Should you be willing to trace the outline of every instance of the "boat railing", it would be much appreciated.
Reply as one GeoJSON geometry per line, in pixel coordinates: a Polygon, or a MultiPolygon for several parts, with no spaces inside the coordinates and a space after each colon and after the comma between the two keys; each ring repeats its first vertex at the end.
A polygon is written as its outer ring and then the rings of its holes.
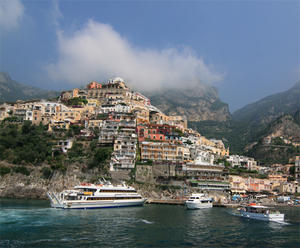
{"type": "Polygon", "coordinates": [[[47,196],[48,196],[50,200],[53,205],[61,204],[61,201],[60,200],[54,192],[50,191],[47,192],[47,196]]]}

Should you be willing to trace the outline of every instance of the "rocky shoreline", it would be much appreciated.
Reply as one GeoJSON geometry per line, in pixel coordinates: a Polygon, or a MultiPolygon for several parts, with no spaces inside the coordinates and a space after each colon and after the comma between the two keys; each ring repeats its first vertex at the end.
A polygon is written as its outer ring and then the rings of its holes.
{"type": "MultiPolygon", "coordinates": [[[[96,182],[103,176],[97,169],[89,170],[83,170],[84,166],[79,163],[73,163],[68,166],[65,172],[55,170],[49,179],[45,179],[42,172],[43,168],[50,168],[50,165],[34,166],[25,166],[30,170],[30,175],[26,175],[19,173],[12,172],[2,176],[0,176],[0,198],[25,199],[40,199],[44,200],[48,199],[46,194],[48,190],[59,192],[63,190],[72,188],[77,185],[83,182],[96,182]]],[[[196,192],[196,190],[192,188],[183,189],[179,187],[175,187],[170,185],[160,185],[149,183],[133,182],[129,181],[130,185],[137,189],[140,194],[151,201],[171,202],[182,201],[186,200],[190,194],[196,192]]],[[[235,202],[230,201],[230,194],[223,192],[209,192],[208,195],[213,198],[214,202],[222,206],[240,205],[235,202]]],[[[293,205],[278,203],[271,199],[262,199],[261,204],[269,206],[280,207],[293,206],[293,205]]],[[[0,165],[8,167],[12,170],[18,166],[1,161],[0,165]]],[[[116,177],[121,175],[120,174],[112,175],[113,180],[118,180],[121,179],[116,177]]]]}
{"type": "MultiPolygon", "coordinates": [[[[47,199],[46,192],[50,190],[55,192],[59,192],[66,189],[69,189],[83,182],[96,182],[103,176],[97,169],[91,170],[83,170],[84,166],[79,163],[70,164],[65,172],[55,170],[49,179],[43,178],[43,168],[50,168],[50,165],[34,166],[26,166],[30,172],[30,175],[26,175],[13,172],[17,166],[2,161],[0,165],[5,166],[10,168],[12,172],[9,173],[0,177],[0,198],[29,199],[47,199]]],[[[159,185],[155,184],[134,182],[128,181],[130,185],[137,189],[138,192],[144,197],[148,199],[166,200],[173,199],[186,199],[190,193],[196,192],[190,188],[184,191],[182,188],[168,185],[159,185]]],[[[221,192],[217,193],[211,193],[210,197],[214,198],[214,201],[223,203],[228,201],[228,194],[221,192]]],[[[112,175],[112,179],[119,180],[118,175],[112,175]]]]}

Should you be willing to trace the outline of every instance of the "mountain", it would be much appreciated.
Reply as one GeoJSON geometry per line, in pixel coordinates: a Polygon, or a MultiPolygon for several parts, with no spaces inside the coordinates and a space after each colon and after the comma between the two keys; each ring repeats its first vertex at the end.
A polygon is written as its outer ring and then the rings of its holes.
{"type": "Polygon", "coordinates": [[[46,99],[53,98],[57,97],[59,94],[59,92],[51,91],[42,89],[35,87],[25,85],[12,80],[8,74],[3,72],[0,72],[0,103],[3,102],[12,102],[18,100],[40,99],[42,98],[46,99]]]}
{"type": "Polygon", "coordinates": [[[216,88],[206,85],[201,84],[193,87],[178,88],[170,89],[163,89],[159,91],[147,92],[143,93],[150,98],[152,104],[162,110],[165,114],[170,115],[181,115],[186,117],[188,121],[193,121],[195,122],[211,120],[215,121],[222,122],[226,121],[230,119],[230,114],[228,104],[222,102],[219,98],[216,88]]]}
{"type": "MultiPolygon", "coordinates": [[[[286,91],[266,97],[254,103],[247,105],[233,113],[232,119],[224,122],[220,122],[211,120],[191,122],[188,123],[190,127],[199,131],[200,133],[208,138],[213,138],[222,139],[225,144],[229,146],[232,153],[244,153],[246,152],[245,148],[248,148],[263,137],[268,136],[270,129],[275,130],[282,130],[282,128],[291,131],[291,136],[297,136],[297,129],[294,125],[290,125],[287,123],[279,128],[279,126],[275,124],[277,120],[286,115],[289,115],[293,117],[293,124],[298,123],[300,126],[300,82],[297,82],[292,88],[286,91]]],[[[255,151],[251,153],[255,158],[255,151]]]]}
{"type": "Polygon", "coordinates": [[[281,163],[288,163],[289,159],[295,156],[300,154],[300,125],[299,118],[300,112],[299,110],[293,115],[286,114],[280,117],[268,124],[266,128],[260,133],[260,137],[256,140],[258,141],[248,145],[245,149],[247,155],[254,157],[264,164],[281,163]]]}
{"type": "Polygon", "coordinates": [[[254,103],[247,105],[233,113],[232,118],[234,121],[248,123],[258,125],[264,125],[269,123],[274,120],[278,117],[284,114],[292,114],[296,112],[296,111],[300,109],[300,80],[293,87],[288,90],[284,92],[272,95],[264,98],[254,103]]]}
{"type": "Polygon", "coordinates": [[[280,117],[288,114],[293,115],[300,110],[300,80],[293,87],[286,91],[269,96],[251,104],[247,105],[233,113],[231,122],[230,127],[230,132],[228,135],[229,143],[233,149],[233,151],[237,151],[242,152],[246,146],[258,140],[266,131],[268,125],[280,117]]]}

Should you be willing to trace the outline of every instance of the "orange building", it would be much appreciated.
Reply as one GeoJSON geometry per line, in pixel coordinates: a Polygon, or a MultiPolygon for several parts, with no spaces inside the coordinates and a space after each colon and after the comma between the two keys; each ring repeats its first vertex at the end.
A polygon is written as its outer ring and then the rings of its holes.
{"type": "Polygon", "coordinates": [[[94,82],[89,83],[87,86],[88,89],[97,89],[102,88],[102,84],[98,83],[93,81],[94,82]]]}

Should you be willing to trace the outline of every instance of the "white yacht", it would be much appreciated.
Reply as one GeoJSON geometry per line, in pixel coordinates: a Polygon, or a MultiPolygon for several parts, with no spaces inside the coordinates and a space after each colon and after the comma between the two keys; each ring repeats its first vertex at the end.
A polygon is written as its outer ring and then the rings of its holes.
{"type": "Polygon", "coordinates": [[[51,203],[51,207],[57,208],[68,209],[80,209],[103,208],[121,207],[138,206],[142,206],[146,200],[132,187],[126,186],[124,182],[122,185],[118,185],[114,186],[109,182],[100,182],[100,184],[83,183],[74,187],[74,189],[70,190],[65,190],[60,193],[55,193],[50,191],[46,193],[49,198],[51,203]]]}
{"type": "Polygon", "coordinates": [[[271,207],[261,206],[263,205],[257,205],[253,203],[252,203],[248,205],[240,208],[239,210],[242,217],[267,221],[275,221],[280,222],[284,221],[284,214],[282,214],[278,211],[271,207]]]}
{"type": "Polygon", "coordinates": [[[213,206],[212,203],[212,198],[210,198],[206,196],[203,194],[192,194],[189,199],[185,202],[188,209],[194,209],[211,208],[213,206]]]}

